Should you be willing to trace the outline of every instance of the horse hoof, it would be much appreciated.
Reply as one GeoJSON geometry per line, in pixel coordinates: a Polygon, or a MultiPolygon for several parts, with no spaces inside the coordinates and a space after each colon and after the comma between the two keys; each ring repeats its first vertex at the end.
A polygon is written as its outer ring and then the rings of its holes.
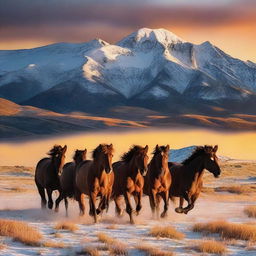
{"type": "Polygon", "coordinates": [[[160,215],[161,217],[162,218],[163,218],[167,217],[167,213],[165,212],[160,215]]]}
{"type": "Polygon", "coordinates": [[[176,209],[175,207],[175,212],[178,213],[183,213],[184,212],[183,208],[179,207],[177,207],[176,209]]]}

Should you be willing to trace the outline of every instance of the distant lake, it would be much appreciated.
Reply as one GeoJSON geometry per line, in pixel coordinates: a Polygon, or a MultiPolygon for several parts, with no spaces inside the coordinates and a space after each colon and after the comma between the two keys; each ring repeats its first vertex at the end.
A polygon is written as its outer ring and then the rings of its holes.
{"type": "Polygon", "coordinates": [[[149,144],[151,154],[156,144],[162,145],[169,144],[171,149],[175,149],[193,145],[201,145],[208,144],[212,145],[219,144],[219,150],[217,154],[237,159],[250,160],[256,160],[256,132],[243,132],[239,133],[235,132],[230,133],[196,129],[182,130],[157,130],[144,130],[128,132],[122,132],[118,131],[114,132],[104,132],[86,133],[42,139],[25,142],[20,142],[0,143],[0,165],[17,165],[34,166],[37,162],[37,161],[46,156],[46,152],[55,144],[68,145],[68,149],[66,157],[66,162],[71,160],[75,149],[82,149],[87,148],[88,152],[88,159],[92,157],[90,152],[100,143],[113,143],[115,150],[114,160],[118,160],[121,154],[129,149],[130,145],[135,144],[144,145],[149,144]]]}

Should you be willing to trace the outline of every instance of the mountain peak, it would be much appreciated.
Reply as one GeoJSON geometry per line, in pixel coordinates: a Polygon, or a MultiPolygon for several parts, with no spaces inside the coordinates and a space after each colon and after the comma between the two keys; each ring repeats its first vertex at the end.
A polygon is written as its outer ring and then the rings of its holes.
{"type": "Polygon", "coordinates": [[[144,47],[148,48],[153,46],[157,43],[158,43],[165,47],[165,48],[172,44],[180,43],[184,41],[173,33],[165,29],[159,28],[161,29],[158,29],[142,28],[138,30],[129,35],[119,42],[118,41],[118,45],[125,47],[132,48],[140,46],[139,47],[139,48],[144,47]]]}

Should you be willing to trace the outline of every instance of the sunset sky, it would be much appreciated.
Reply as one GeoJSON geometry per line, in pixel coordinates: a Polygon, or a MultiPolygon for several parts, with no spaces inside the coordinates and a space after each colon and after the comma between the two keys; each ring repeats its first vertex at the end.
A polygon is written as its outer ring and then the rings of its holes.
{"type": "Polygon", "coordinates": [[[142,1],[134,0],[129,0],[123,1],[119,0],[0,0],[0,49],[13,49],[30,48],[44,45],[56,42],[84,42],[96,38],[100,38],[110,43],[114,43],[126,35],[142,27],[157,28],[164,28],[169,30],[176,34],[183,39],[195,43],[200,43],[204,41],[210,41],[221,49],[235,57],[256,62],[256,0],[214,0],[146,0],[142,1]]]}

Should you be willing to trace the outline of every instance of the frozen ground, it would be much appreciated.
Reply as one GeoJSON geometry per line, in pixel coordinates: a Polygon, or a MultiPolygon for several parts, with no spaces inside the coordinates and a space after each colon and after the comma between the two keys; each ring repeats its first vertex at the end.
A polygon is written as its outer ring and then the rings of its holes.
{"type": "MultiPolygon", "coordinates": [[[[177,255],[202,255],[192,248],[203,239],[208,238],[220,239],[218,235],[210,235],[206,237],[201,234],[192,232],[191,228],[194,223],[218,220],[225,220],[237,223],[256,223],[253,219],[248,218],[243,212],[244,206],[256,204],[254,190],[248,194],[238,195],[225,192],[220,193],[214,192],[206,193],[202,193],[196,204],[195,208],[187,215],[181,215],[174,212],[174,205],[170,202],[169,216],[163,220],[152,220],[148,200],[145,196],[143,199],[143,207],[140,216],[136,217],[136,225],[130,225],[126,214],[120,219],[115,217],[114,210],[114,203],[112,202],[108,213],[103,215],[100,224],[93,224],[92,218],[88,216],[78,217],[78,206],[76,202],[70,201],[70,211],[68,221],[76,223],[79,229],[74,232],[59,230],[54,228],[58,222],[67,220],[64,210],[64,206],[62,203],[59,214],[49,210],[40,210],[40,199],[36,191],[31,189],[31,185],[28,181],[29,190],[25,192],[6,192],[1,188],[2,192],[0,195],[0,218],[6,218],[25,221],[30,225],[36,227],[43,235],[45,240],[64,243],[67,247],[63,248],[37,247],[26,246],[9,238],[4,237],[0,237],[0,241],[7,245],[5,248],[0,250],[0,255],[10,256],[27,255],[76,255],[84,247],[96,247],[102,245],[98,240],[97,235],[99,232],[108,234],[110,236],[117,239],[126,245],[129,255],[145,255],[135,249],[136,245],[141,244],[148,244],[166,251],[172,251],[177,255]],[[149,235],[150,229],[155,226],[166,226],[171,225],[181,232],[185,234],[185,238],[180,240],[164,238],[157,238],[149,235]]],[[[205,176],[206,186],[213,187],[227,185],[240,185],[241,177],[245,178],[245,170],[254,170],[256,165],[252,164],[241,163],[245,168],[233,166],[233,163],[229,164],[225,163],[223,177],[217,180],[208,175],[205,176]],[[235,177],[235,171],[241,172],[235,177]]],[[[228,251],[228,255],[245,255],[249,256],[256,255],[256,247],[254,251],[254,244],[238,240],[226,243],[228,251]]],[[[252,179],[253,172],[249,171],[248,176],[247,183],[255,184],[255,179],[252,179]]],[[[99,250],[100,255],[109,255],[108,251],[99,250]]],[[[9,174],[5,171],[0,177],[5,179],[9,174]]],[[[0,183],[0,186],[6,186],[6,183],[0,183]]],[[[58,195],[55,192],[54,197],[58,195]]]]}

